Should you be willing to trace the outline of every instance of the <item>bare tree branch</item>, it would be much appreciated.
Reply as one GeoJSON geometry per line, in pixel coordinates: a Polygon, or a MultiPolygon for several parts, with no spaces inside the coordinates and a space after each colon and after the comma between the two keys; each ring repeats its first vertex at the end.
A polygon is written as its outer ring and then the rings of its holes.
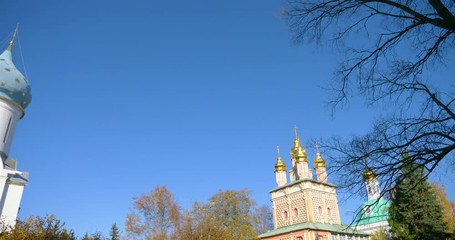
{"type": "Polygon", "coordinates": [[[319,42],[325,38],[346,44],[346,57],[336,71],[332,89],[336,94],[328,101],[334,107],[348,100],[352,96],[361,95],[371,107],[383,104],[388,106],[388,117],[377,120],[368,133],[345,140],[335,137],[322,144],[331,161],[330,172],[336,172],[343,181],[338,185],[347,186],[354,194],[363,190],[363,181],[360,174],[354,176],[351,172],[362,172],[366,166],[376,172],[382,184],[382,196],[390,194],[397,181],[397,173],[404,167],[411,166],[424,167],[430,175],[441,163],[453,158],[455,146],[455,111],[452,104],[455,100],[453,85],[441,87],[443,83],[438,79],[427,79],[423,73],[452,53],[455,45],[455,1],[431,0],[424,1],[398,0],[289,0],[287,4],[286,17],[295,42],[299,43],[306,40],[319,42]],[[363,37],[367,40],[358,45],[359,37],[363,37]],[[403,157],[403,153],[407,153],[408,157],[403,157]]]}

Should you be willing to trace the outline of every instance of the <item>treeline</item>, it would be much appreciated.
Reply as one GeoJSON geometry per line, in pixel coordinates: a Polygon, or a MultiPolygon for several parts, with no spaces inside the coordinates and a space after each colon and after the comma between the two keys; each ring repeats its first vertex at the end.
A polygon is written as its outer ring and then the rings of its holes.
{"type": "Polygon", "coordinates": [[[4,225],[1,225],[0,234],[0,240],[71,240],[120,240],[120,233],[119,229],[115,223],[112,226],[108,237],[104,237],[101,233],[86,234],[82,237],[78,238],[74,231],[65,227],[65,223],[57,219],[55,215],[48,215],[44,217],[36,216],[31,216],[24,220],[17,220],[15,227],[8,227],[4,225]]]}
{"type": "Polygon", "coordinates": [[[170,239],[193,240],[202,240],[207,239],[214,240],[237,239],[256,239],[257,235],[273,229],[273,214],[270,208],[266,206],[257,207],[255,202],[251,199],[249,190],[230,191],[221,191],[212,196],[207,202],[195,202],[190,210],[183,210],[177,203],[172,193],[164,186],[157,187],[148,194],[145,194],[135,198],[134,204],[127,216],[126,225],[126,234],[128,239],[155,239],[159,240],[170,239]]]}
{"type": "MultiPolygon", "coordinates": [[[[14,228],[0,228],[0,240],[55,240],[116,240],[125,239],[140,240],[144,239],[163,240],[171,239],[188,240],[224,240],[228,239],[245,240],[254,240],[259,235],[273,229],[273,214],[270,206],[258,206],[251,196],[251,192],[245,189],[220,191],[212,196],[206,201],[193,203],[191,209],[183,209],[178,203],[173,193],[164,186],[159,186],[147,193],[133,198],[134,202],[126,217],[125,224],[125,233],[122,234],[114,222],[107,237],[98,232],[77,236],[73,230],[66,228],[64,223],[59,220],[53,215],[42,217],[31,217],[17,222],[14,228]]],[[[391,192],[389,199],[391,203],[389,210],[389,229],[375,234],[371,237],[376,240],[389,239],[455,239],[455,201],[449,201],[444,186],[427,182],[427,175],[426,170],[411,163],[409,166],[402,168],[398,176],[399,180],[391,192]]]]}
{"type": "Polygon", "coordinates": [[[232,190],[220,191],[214,195],[206,202],[195,202],[189,210],[183,209],[177,202],[172,192],[168,190],[166,186],[156,187],[149,193],[134,198],[134,203],[126,217],[125,228],[125,233],[121,233],[116,223],[113,224],[109,232],[109,236],[103,236],[102,232],[89,233],[79,236],[71,229],[67,229],[64,222],[57,219],[55,215],[48,215],[44,217],[32,216],[24,220],[18,220],[14,228],[0,227],[0,240],[109,240],[132,239],[144,239],[163,240],[172,239],[191,240],[195,239],[202,240],[207,239],[214,240],[237,239],[256,239],[258,235],[273,229],[273,214],[269,206],[258,206],[251,197],[251,192],[245,189],[236,191],[232,190]]]}

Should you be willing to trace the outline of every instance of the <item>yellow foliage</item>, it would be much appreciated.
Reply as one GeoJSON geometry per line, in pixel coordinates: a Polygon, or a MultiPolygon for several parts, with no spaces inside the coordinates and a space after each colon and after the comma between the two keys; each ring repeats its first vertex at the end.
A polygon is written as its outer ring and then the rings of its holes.
{"type": "Polygon", "coordinates": [[[444,219],[445,221],[448,225],[448,230],[451,234],[455,232],[455,201],[452,201],[448,200],[448,198],[446,190],[444,186],[440,184],[436,183],[431,183],[431,186],[433,190],[437,196],[440,203],[443,207],[444,215],[444,219]]]}

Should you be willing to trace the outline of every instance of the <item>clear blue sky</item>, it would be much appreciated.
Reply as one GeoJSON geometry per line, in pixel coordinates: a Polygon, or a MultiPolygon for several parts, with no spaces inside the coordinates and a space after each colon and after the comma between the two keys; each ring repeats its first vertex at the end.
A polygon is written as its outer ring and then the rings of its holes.
{"type": "MultiPolygon", "coordinates": [[[[2,42],[12,34],[16,23],[20,22],[19,40],[34,98],[17,128],[10,156],[18,159],[19,170],[30,171],[30,181],[24,192],[19,216],[54,214],[79,234],[97,231],[107,232],[111,224],[115,222],[122,226],[133,196],[147,192],[159,185],[167,185],[183,207],[189,208],[194,201],[203,201],[221,189],[236,189],[247,188],[253,191],[253,198],[260,204],[269,204],[269,189],[275,187],[274,165],[276,158],[276,145],[280,145],[289,166],[289,152],[293,139],[293,125],[298,124],[301,137],[306,144],[310,159],[314,160],[314,149],[309,139],[324,138],[336,135],[345,137],[366,132],[376,114],[356,101],[332,117],[324,103],[330,95],[321,88],[332,80],[332,73],[342,56],[330,43],[322,45],[307,44],[296,46],[292,44],[284,21],[280,17],[281,1],[244,0],[240,1],[115,1],[61,1],[14,0],[1,2],[0,38],[2,42]]],[[[340,212],[345,223],[350,221],[354,210],[363,199],[346,200],[346,195],[339,194],[340,212]]],[[[24,73],[18,43],[14,50],[15,62],[24,73]]],[[[442,79],[450,80],[454,75],[453,69],[438,70],[442,79]]],[[[448,183],[455,179],[444,173],[438,179],[448,183]]],[[[447,185],[451,200],[455,198],[455,188],[447,185]]]]}

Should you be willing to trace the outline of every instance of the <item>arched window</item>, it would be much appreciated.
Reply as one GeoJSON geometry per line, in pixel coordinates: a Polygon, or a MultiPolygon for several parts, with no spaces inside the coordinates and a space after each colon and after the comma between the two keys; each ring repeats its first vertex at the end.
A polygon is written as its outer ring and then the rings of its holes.
{"type": "Polygon", "coordinates": [[[322,215],[322,207],[320,206],[319,205],[318,210],[319,214],[322,215]]]}
{"type": "Polygon", "coordinates": [[[294,217],[298,217],[298,210],[299,209],[295,208],[293,210],[294,217]]]}
{"type": "Polygon", "coordinates": [[[367,217],[368,216],[371,214],[371,210],[370,206],[365,206],[364,209],[364,213],[367,217]]]}
{"type": "Polygon", "coordinates": [[[286,211],[285,212],[284,210],[283,217],[286,221],[288,218],[288,212],[286,211]]]}

